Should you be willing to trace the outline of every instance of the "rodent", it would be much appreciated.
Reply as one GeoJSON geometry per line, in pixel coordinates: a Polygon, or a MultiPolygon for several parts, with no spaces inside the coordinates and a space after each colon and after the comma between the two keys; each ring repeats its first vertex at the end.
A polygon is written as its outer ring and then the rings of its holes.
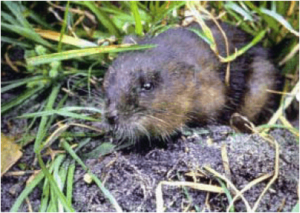
{"type": "MultiPolygon", "coordinates": [[[[132,51],[121,54],[113,62],[104,78],[103,87],[106,98],[103,118],[105,125],[113,131],[119,139],[138,140],[142,137],[165,139],[184,126],[191,124],[197,125],[219,121],[228,122],[232,113],[237,112],[254,122],[263,118],[274,103],[274,96],[266,91],[267,89],[274,90],[278,89],[278,71],[269,58],[269,52],[260,45],[251,48],[247,52],[230,63],[230,86],[225,85],[225,74],[227,63],[221,63],[217,56],[210,48],[208,44],[195,33],[188,29],[192,27],[201,28],[198,24],[194,23],[192,25],[168,30],[152,38],[141,39],[137,44],[157,44],[155,48],[139,51],[132,51]]],[[[221,23],[220,25],[227,36],[230,54],[234,53],[235,48],[239,49],[251,41],[251,36],[231,25],[221,23]]],[[[213,23],[207,23],[212,32],[221,56],[226,56],[225,41],[218,27],[213,23]]]]}

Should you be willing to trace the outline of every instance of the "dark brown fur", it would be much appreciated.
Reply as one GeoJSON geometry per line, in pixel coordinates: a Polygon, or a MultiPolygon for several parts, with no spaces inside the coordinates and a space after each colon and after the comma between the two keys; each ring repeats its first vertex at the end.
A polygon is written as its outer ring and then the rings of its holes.
{"type": "MultiPolygon", "coordinates": [[[[202,124],[217,121],[224,121],[228,122],[231,114],[237,112],[247,117],[252,121],[260,120],[265,113],[273,104],[272,96],[265,90],[278,88],[277,77],[277,72],[274,66],[269,60],[268,52],[259,45],[250,49],[247,53],[239,57],[230,64],[230,87],[225,86],[224,82],[226,66],[228,64],[221,63],[214,53],[210,49],[209,45],[193,32],[186,28],[178,28],[169,30],[153,38],[141,40],[138,44],[157,44],[155,48],[142,51],[128,52],[119,56],[113,63],[106,74],[103,86],[106,94],[106,101],[104,123],[113,130],[122,139],[128,139],[137,140],[141,136],[166,138],[186,124],[202,124]]],[[[222,27],[225,32],[229,41],[230,53],[234,53],[235,48],[241,48],[251,40],[248,35],[232,26],[222,23],[222,27]]],[[[220,55],[226,56],[224,39],[217,27],[213,24],[209,23],[218,47],[220,55]]],[[[191,27],[200,28],[195,23],[191,27]]]]}

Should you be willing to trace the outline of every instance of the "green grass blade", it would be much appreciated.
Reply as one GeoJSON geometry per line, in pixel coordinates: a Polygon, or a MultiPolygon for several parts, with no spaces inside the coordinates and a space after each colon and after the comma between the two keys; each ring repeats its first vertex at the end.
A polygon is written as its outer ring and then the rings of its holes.
{"type": "Polygon", "coordinates": [[[39,112],[33,113],[27,113],[17,117],[18,118],[30,118],[39,117],[55,115],[55,114],[60,115],[66,117],[70,117],[76,119],[86,120],[91,121],[98,121],[100,120],[91,117],[80,114],[74,113],[61,109],[57,110],[47,110],[39,112]]]}
{"type": "Polygon", "coordinates": [[[261,13],[260,9],[252,2],[250,1],[244,1],[244,4],[248,6],[250,10],[252,10],[258,13],[258,14],[262,14],[261,13]]]}
{"type": "Polygon", "coordinates": [[[68,18],[69,7],[70,1],[68,1],[66,7],[65,11],[64,16],[63,24],[61,29],[59,41],[57,51],[60,52],[61,52],[62,48],[62,40],[63,36],[65,33],[67,24],[68,18]]]}
{"type": "Polygon", "coordinates": [[[253,21],[252,15],[247,11],[246,11],[241,7],[237,4],[233,2],[229,1],[230,2],[225,2],[227,3],[223,6],[227,9],[230,9],[240,14],[243,18],[243,20],[246,20],[253,21]]]}
{"type": "MultiPolygon", "coordinates": [[[[69,162],[68,160],[66,161],[62,164],[62,163],[66,156],[65,154],[61,154],[63,155],[58,155],[55,160],[55,162],[58,158],[60,162],[56,165],[54,166],[53,177],[57,185],[61,192],[63,192],[64,187],[66,179],[66,171],[67,173],[66,167],[67,167],[69,162]]],[[[60,200],[56,198],[55,201],[57,203],[58,209],[59,212],[63,212],[63,205],[60,200]]],[[[73,204],[69,203],[68,202],[69,206],[73,206],[71,205],[73,204]]]]}
{"type": "Polygon", "coordinates": [[[276,128],[280,128],[289,130],[291,132],[296,135],[300,132],[299,131],[298,129],[294,127],[290,127],[282,125],[276,124],[271,125],[267,124],[262,125],[255,127],[260,131],[265,130],[263,129],[276,128]]]}
{"type": "Polygon", "coordinates": [[[265,14],[269,16],[270,16],[281,24],[292,33],[297,36],[299,37],[299,32],[295,31],[291,25],[284,19],[284,17],[274,11],[269,10],[264,8],[260,8],[260,11],[265,14]]]}
{"type": "Polygon", "coordinates": [[[18,21],[9,14],[3,11],[1,11],[1,17],[3,18],[2,21],[3,23],[4,21],[4,20],[8,22],[13,25],[17,25],[15,26],[19,25],[18,21]]]}
{"type": "MultiPolygon", "coordinates": [[[[48,179],[46,177],[45,181],[47,184],[49,188],[50,196],[49,204],[47,206],[46,204],[42,207],[46,210],[44,211],[57,212],[58,210],[58,203],[57,196],[55,196],[55,194],[54,190],[51,186],[48,179]]],[[[65,157],[65,155],[58,155],[51,164],[49,171],[50,174],[58,173],[59,166],[60,166],[65,157]]],[[[55,180],[57,181],[56,178],[55,180]]]]}
{"type": "Polygon", "coordinates": [[[5,112],[14,107],[21,104],[25,101],[30,98],[32,98],[33,95],[39,92],[43,89],[44,89],[44,86],[39,86],[37,87],[32,89],[28,89],[25,91],[20,95],[15,98],[9,102],[2,105],[1,106],[1,114],[5,113],[5,112]]]}
{"type": "MultiPolygon", "coordinates": [[[[225,193],[229,203],[231,203],[233,199],[230,193],[230,192],[226,186],[221,179],[217,178],[217,180],[221,186],[225,193]]],[[[231,212],[235,212],[235,211],[233,204],[229,210],[231,212]]]]}
{"type": "Polygon", "coordinates": [[[41,171],[25,188],[16,200],[11,209],[9,210],[12,212],[17,212],[20,206],[23,202],[26,197],[28,197],[28,196],[33,189],[39,184],[44,177],[44,175],[41,171]]]}
{"type": "Polygon", "coordinates": [[[168,13],[170,13],[176,9],[177,9],[183,6],[188,2],[185,1],[170,1],[170,3],[167,7],[168,2],[166,2],[167,4],[162,5],[157,12],[153,14],[154,16],[154,23],[160,22],[168,13]]]}
{"type": "Polygon", "coordinates": [[[75,164],[75,162],[71,163],[68,169],[67,180],[67,186],[66,193],[67,197],[67,201],[71,206],[72,201],[73,183],[74,179],[75,167],[76,169],[75,164]]]}
{"type": "Polygon", "coordinates": [[[1,82],[1,85],[11,84],[18,83],[25,81],[26,81],[26,83],[33,81],[43,80],[44,79],[49,79],[44,77],[44,76],[33,76],[35,77],[31,77],[20,79],[14,80],[1,82]]]}
{"type": "Polygon", "coordinates": [[[252,26],[247,24],[249,23],[243,22],[243,19],[237,14],[233,11],[231,10],[227,10],[228,14],[229,14],[235,18],[237,20],[233,22],[232,23],[233,26],[235,23],[235,22],[239,22],[240,24],[240,28],[247,32],[248,33],[254,36],[256,35],[256,32],[250,27],[252,26]]]}
{"type": "Polygon", "coordinates": [[[155,35],[159,35],[159,34],[164,32],[169,29],[176,27],[176,25],[174,24],[169,24],[171,25],[162,26],[160,25],[156,27],[153,27],[151,31],[155,32],[155,35]]]}
{"type": "Polygon", "coordinates": [[[118,212],[122,212],[122,209],[121,208],[115,199],[111,194],[103,185],[98,177],[90,172],[88,172],[90,176],[91,176],[93,180],[101,190],[103,193],[109,200],[116,210],[118,212]]]}
{"type": "Polygon", "coordinates": [[[110,17],[103,12],[96,6],[95,2],[89,1],[83,1],[81,2],[71,2],[74,3],[78,3],[83,5],[89,8],[96,16],[99,21],[100,22],[107,28],[110,33],[111,34],[116,36],[117,37],[121,36],[119,30],[111,20],[110,17]]]}
{"type": "Polygon", "coordinates": [[[131,14],[127,14],[129,13],[124,9],[123,10],[116,7],[112,5],[111,7],[102,7],[101,10],[102,11],[113,15],[113,20],[121,20],[125,22],[132,23],[134,23],[134,18],[131,14]]]}
{"type": "Polygon", "coordinates": [[[149,3],[149,7],[150,13],[155,14],[155,10],[154,1],[150,1],[149,3]]]}
{"type": "Polygon", "coordinates": [[[83,147],[88,144],[91,140],[91,138],[88,138],[88,137],[84,139],[79,142],[77,147],[75,148],[74,149],[75,153],[76,153],[83,147]]]}
{"type": "MultiPolygon", "coordinates": [[[[99,179],[95,175],[88,171],[89,174],[101,190],[103,193],[108,199],[114,207],[115,208],[117,212],[122,212],[122,210],[115,199],[111,194],[103,185],[99,179]]],[[[70,145],[65,141],[62,144],[62,145],[66,151],[70,154],[77,163],[81,165],[83,169],[87,170],[88,169],[82,161],[74,151],[70,145]]]]}
{"type": "Polygon", "coordinates": [[[33,13],[35,12],[31,10],[26,12],[28,12],[28,15],[30,18],[31,19],[37,23],[45,29],[54,30],[54,29],[50,24],[43,20],[43,17],[41,17],[35,13],[33,13]]]}
{"type": "Polygon", "coordinates": [[[54,61],[66,60],[75,58],[79,58],[85,56],[87,56],[100,53],[109,53],[122,52],[132,50],[141,50],[155,47],[155,45],[125,45],[121,46],[111,46],[81,49],[77,50],[63,51],[65,52],[56,53],[45,55],[38,56],[30,58],[27,59],[27,64],[30,65],[34,65],[32,66],[48,63],[50,63],[54,61]]]}
{"type": "Polygon", "coordinates": [[[76,119],[91,121],[98,121],[100,120],[91,117],[80,114],[68,112],[66,111],[59,111],[56,113],[62,116],[65,116],[70,117],[76,119]]]}
{"type": "Polygon", "coordinates": [[[84,170],[88,170],[88,168],[82,161],[79,157],[74,151],[70,145],[65,141],[63,141],[62,144],[63,147],[72,157],[84,170]]]}
{"type": "Polygon", "coordinates": [[[38,153],[37,156],[39,164],[40,165],[43,172],[45,176],[49,181],[51,187],[56,196],[60,201],[64,207],[66,211],[71,212],[75,212],[75,211],[72,206],[68,203],[66,198],[60,190],[52,175],[50,174],[43,161],[40,153],[38,153]]]}
{"type": "Polygon", "coordinates": [[[215,41],[214,36],[210,28],[208,27],[203,18],[199,12],[196,8],[195,5],[197,3],[193,2],[189,2],[188,7],[195,16],[197,21],[201,27],[202,31],[202,32],[200,33],[195,32],[201,37],[203,38],[207,38],[210,42],[210,47],[213,52],[217,54],[218,54],[217,46],[215,41]],[[203,32],[202,36],[201,34],[203,32]]]}
{"type": "Polygon", "coordinates": [[[135,1],[130,1],[130,7],[135,20],[135,31],[137,35],[142,36],[143,34],[143,29],[141,21],[141,19],[138,9],[137,2],[135,1]]]}
{"type": "Polygon", "coordinates": [[[23,15],[23,13],[21,9],[20,2],[4,1],[3,1],[4,3],[10,10],[18,20],[21,25],[25,28],[32,29],[31,25],[29,23],[23,15]]]}
{"type": "MultiPolygon", "coordinates": [[[[64,154],[59,154],[55,159],[53,165],[53,175],[55,172],[57,176],[58,174],[58,173],[63,162],[66,157],[66,155],[64,154]]],[[[58,185],[60,188],[61,190],[61,187],[58,183],[58,185]]]]}
{"type": "Polygon", "coordinates": [[[83,138],[81,137],[85,138],[87,137],[91,138],[94,137],[98,137],[104,134],[102,133],[93,133],[79,132],[73,133],[75,132],[66,132],[68,131],[64,132],[58,137],[63,138],[67,138],[72,137],[74,138],[79,137],[83,138]]]}
{"type": "Polygon", "coordinates": [[[276,5],[277,7],[276,9],[278,14],[285,15],[288,10],[289,6],[289,4],[293,3],[290,1],[276,1],[276,5]]]}
{"type": "Polygon", "coordinates": [[[81,110],[90,111],[98,113],[102,113],[102,110],[98,109],[99,108],[89,107],[83,107],[73,106],[71,107],[65,107],[60,109],[60,110],[65,111],[77,111],[81,110]]]}
{"type": "Polygon", "coordinates": [[[24,79],[17,80],[4,87],[1,87],[1,93],[3,93],[10,90],[23,85],[28,83],[31,82],[39,81],[48,80],[48,79],[42,76],[35,76],[35,77],[24,79]]]}
{"type": "MultiPolygon", "coordinates": [[[[47,116],[42,116],[39,127],[38,131],[34,145],[34,150],[36,154],[38,154],[40,149],[41,149],[40,145],[46,133],[46,130],[48,129],[45,128],[48,118],[47,116]]],[[[57,97],[58,93],[60,89],[60,85],[53,85],[51,93],[48,99],[47,106],[46,104],[45,110],[51,110],[57,97]]]]}
{"type": "Polygon", "coordinates": [[[46,178],[44,182],[42,197],[41,198],[41,202],[39,210],[39,212],[46,212],[49,200],[50,194],[50,187],[49,182],[46,178]]]}
{"type": "Polygon", "coordinates": [[[275,20],[268,16],[262,13],[260,9],[254,5],[252,2],[248,1],[243,2],[252,10],[256,12],[260,17],[261,15],[261,18],[267,22],[267,26],[271,28],[277,32],[279,31],[279,26],[275,20]]]}
{"type": "Polygon", "coordinates": [[[28,44],[24,42],[18,41],[17,39],[13,39],[5,36],[1,36],[1,42],[3,42],[10,43],[10,44],[26,48],[32,48],[32,45],[28,44]]]}
{"type": "Polygon", "coordinates": [[[261,16],[264,20],[265,21],[267,22],[267,26],[274,30],[276,32],[280,32],[280,26],[277,22],[276,20],[275,20],[271,17],[267,15],[263,14],[261,14],[261,16]]]}
{"type": "Polygon", "coordinates": [[[196,34],[205,41],[208,45],[212,45],[213,43],[214,42],[210,40],[210,38],[205,35],[201,29],[195,28],[190,28],[188,29],[196,34]]]}
{"type": "Polygon", "coordinates": [[[96,147],[90,152],[82,155],[82,158],[91,159],[95,159],[101,157],[99,156],[103,156],[114,151],[114,148],[117,146],[113,144],[108,142],[105,142],[100,145],[101,146],[96,147]]]}
{"type": "Polygon", "coordinates": [[[276,11],[276,2],[275,1],[271,1],[271,11],[277,12],[276,11]]]}
{"type": "Polygon", "coordinates": [[[297,203],[292,210],[292,212],[299,212],[299,202],[297,202],[297,203]]]}
{"type": "MultiPolygon", "coordinates": [[[[50,187],[50,201],[48,206],[47,207],[47,212],[58,212],[58,209],[56,199],[55,193],[53,188],[50,187]]],[[[50,186],[50,183],[49,184],[50,186]]]]}
{"type": "Polygon", "coordinates": [[[226,63],[234,60],[239,56],[243,54],[249,49],[255,45],[263,39],[266,32],[266,30],[261,31],[249,44],[248,44],[243,47],[235,53],[227,57],[222,59],[222,62],[226,63]]]}
{"type": "Polygon", "coordinates": [[[31,40],[41,44],[50,48],[52,48],[52,45],[48,42],[41,38],[38,34],[31,30],[30,29],[15,25],[6,24],[1,22],[1,27],[6,30],[8,30],[14,32],[31,40]]]}
{"type": "MultiPolygon", "coordinates": [[[[69,94],[65,94],[63,97],[58,103],[56,107],[56,109],[58,109],[62,108],[63,104],[67,101],[68,95],[69,94]]],[[[50,129],[50,127],[52,124],[56,116],[54,115],[52,115],[49,120],[48,125],[47,123],[46,129],[50,129]]],[[[77,84],[76,82],[75,86],[77,84]]]]}

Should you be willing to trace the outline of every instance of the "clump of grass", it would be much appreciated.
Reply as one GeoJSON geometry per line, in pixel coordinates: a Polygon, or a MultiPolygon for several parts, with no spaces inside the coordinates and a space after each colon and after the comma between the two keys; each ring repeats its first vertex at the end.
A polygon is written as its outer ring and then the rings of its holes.
{"type": "MultiPolygon", "coordinates": [[[[82,108],[66,108],[65,105],[69,95],[83,84],[89,87],[92,80],[92,76],[103,77],[107,66],[115,56],[117,52],[138,50],[144,48],[149,48],[153,46],[127,46],[121,45],[124,35],[135,34],[140,37],[146,34],[155,35],[183,22],[188,18],[183,15],[188,13],[190,8],[187,2],[175,2],[171,1],[161,2],[156,1],[146,2],[93,2],[89,1],[51,2],[15,2],[3,1],[1,9],[1,39],[3,52],[17,48],[21,49],[25,52],[23,60],[10,60],[9,56],[3,59],[2,65],[9,66],[13,69],[3,72],[13,72],[17,79],[12,78],[7,81],[1,83],[1,93],[9,93],[18,90],[22,91],[13,98],[2,103],[1,108],[2,116],[21,107],[29,101],[39,100],[41,106],[35,114],[22,115],[29,123],[24,132],[23,138],[38,125],[38,132],[27,140],[34,138],[34,149],[43,171],[25,189],[19,197],[11,210],[17,211],[22,202],[37,184],[43,180],[44,184],[43,198],[40,207],[41,211],[73,210],[71,203],[72,186],[69,185],[74,173],[74,162],[67,158],[65,154],[58,154],[55,159],[45,164],[40,156],[44,145],[43,141],[51,134],[49,130],[59,115],[70,119],[93,120],[88,113],[82,114],[82,108]],[[81,80],[76,80],[70,88],[68,94],[61,93],[68,81],[77,76],[81,76],[81,80]],[[95,69],[94,65],[101,65],[99,69],[95,69]],[[69,179],[66,184],[65,174],[69,179]],[[17,74],[14,67],[19,68],[17,74]],[[66,173],[64,168],[69,168],[66,173]]],[[[273,48],[277,46],[282,46],[276,60],[286,78],[286,90],[289,91],[298,82],[299,62],[299,2],[269,1],[252,2],[248,1],[240,1],[238,2],[204,2],[196,3],[210,13],[199,12],[203,18],[215,17],[218,21],[223,21],[239,27],[261,41],[265,47],[273,48]]],[[[65,148],[77,162],[84,166],[72,151],[65,140],[63,143],[65,148]]],[[[95,180],[99,186],[106,194],[115,207],[120,210],[112,197],[102,187],[100,180],[95,180]]],[[[68,137],[69,142],[73,142],[74,137],[68,137]]],[[[248,49],[243,49],[238,53],[242,54],[248,49]]],[[[30,141],[23,141],[24,145],[30,141]]]]}

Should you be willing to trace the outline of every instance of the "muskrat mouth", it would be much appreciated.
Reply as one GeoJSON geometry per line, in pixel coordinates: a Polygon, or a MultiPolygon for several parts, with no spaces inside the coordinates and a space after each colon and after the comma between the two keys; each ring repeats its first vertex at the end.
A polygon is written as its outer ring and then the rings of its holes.
{"type": "Polygon", "coordinates": [[[149,133],[144,126],[137,123],[127,123],[125,124],[116,124],[112,126],[110,126],[110,131],[113,135],[116,140],[121,143],[126,140],[132,143],[138,142],[140,138],[145,136],[148,137],[148,138],[150,142],[150,135],[149,133]]]}
{"type": "Polygon", "coordinates": [[[171,134],[179,128],[175,128],[169,123],[151,113],[147,113],[143,112],[144,113],[137,113],[132,116],[128,119],[122,119],[117,123],[109,125],[109,130],[117,141],[123,143],[121,142],[128,141],[134,143],[143,139],[148,139],[148,141],[151,141],[151,138],[157,138],[161,139],[165,141],[169,139],[171,134]]]}

